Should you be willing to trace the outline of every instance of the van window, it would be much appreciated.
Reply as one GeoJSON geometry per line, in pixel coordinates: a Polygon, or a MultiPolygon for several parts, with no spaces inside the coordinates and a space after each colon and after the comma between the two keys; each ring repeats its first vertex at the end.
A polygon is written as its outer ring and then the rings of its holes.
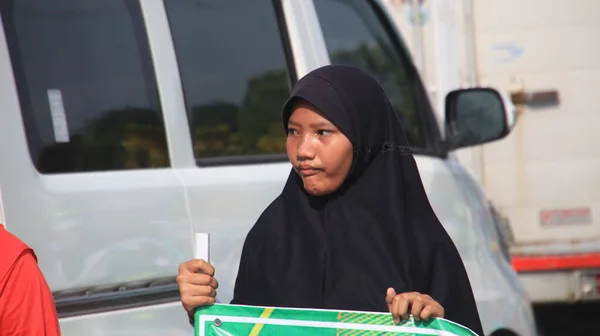
{"type": "Polygon", "coordinates": [[[421,107],[419,87],[420,82],[410,60],[403,50],[399,50],[386,30],[381,18],[377,14],[369,2],[365,0],[314,0],[315,6],[326,43],[331,64],[344,64],[357,66],[369,71],[379,80],[399,115],[410,144],[415,147],[423,149],[426,145],[426,132],[424,118],[420,113],[425,113],[421,107]]]}
{"type": "Polygon", "coordinates": [[[0,0],[0,12],[7,40],[18,92],[30,153],[36,168],[42,173],[60,173],[165,167],[169,165],[169,156],[153,67],[140,8],[137,0],[0,0]]]}
{"type": "Polygon", "coordinates": [[[279,19],[272,0],[164,0],[166,7],[178,61],[190,126],[195,157],[199,159],[233,156],[242,156],[249,160],[255,154],[285,154],[285,136],[280,117],[281,109],[291,90],[291,81],[286,54],[285,37],[280,31],[279,19]]]}

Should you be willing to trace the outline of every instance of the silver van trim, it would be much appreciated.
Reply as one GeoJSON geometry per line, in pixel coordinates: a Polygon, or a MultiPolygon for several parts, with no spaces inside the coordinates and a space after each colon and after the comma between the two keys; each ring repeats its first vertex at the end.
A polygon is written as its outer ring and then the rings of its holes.
{"type": "Polygon", "coordinates": [[[59,317],[62,318],[93,314],[154,305],[175,302],[180,300],[179,288],[177,284],[174,276],[168,276],[107,285],[102,285],[96,286],[62,290],[53,292],[55,303],[59,317]]]}

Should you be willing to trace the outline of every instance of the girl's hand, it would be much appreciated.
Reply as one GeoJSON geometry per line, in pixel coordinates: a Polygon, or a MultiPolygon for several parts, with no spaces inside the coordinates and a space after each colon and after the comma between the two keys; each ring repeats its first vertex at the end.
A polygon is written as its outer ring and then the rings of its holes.
{"type": "Polygon", "coordinates": [[[415,292],[410,292],[397,294],[393,288],[388,288],[386,296],[386,300],[389,310],[393,317],[396,324],[398,324],[403,320],[408,319],[410,313],[417,320],[427,320],[438,317],[443,319],[444,315],[444,308],[436,301],[428,295],[415,292]]]}
{"type": "Polygon", "coordinates": [[[215,271],[213,266],[204,260],[198,259],[193,259],[184,263],[179,266],[179,273],[176,279],[179,287],[182,305],[190,317],[193,317],[195,308],[202,306],[214,304],[216,296],[216,290],[218,287],[218,283],[214,276],[215,271]]]}

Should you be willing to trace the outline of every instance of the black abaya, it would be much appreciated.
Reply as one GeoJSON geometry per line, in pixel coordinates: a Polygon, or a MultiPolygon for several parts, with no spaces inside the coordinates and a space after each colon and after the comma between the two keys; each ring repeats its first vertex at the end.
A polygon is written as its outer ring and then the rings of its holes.
{"type": "Polygon", "coordinates": [[[387,312],[388,308],[385,299],[387,288],[392,287],[399,293],[414,291],[430,295],[445,308],[446,318],[461,324],[482,335],[482,327],[468,277],[456,247],[432,210],[398,117],[381,87],[373,77],[356,68],[345,66],[327,66],[315,70],[299,80],[283,110],[283,121],[285,131],[295,101],[302,98],[315,106],[351,140],[354,150],[351,172],[341,188],[332,195],[321,197],[310,196],[304,190],[300,177],[292,170],[281,195],[265,210],[247,236],[244,245],[232,304],[387,312]]]}

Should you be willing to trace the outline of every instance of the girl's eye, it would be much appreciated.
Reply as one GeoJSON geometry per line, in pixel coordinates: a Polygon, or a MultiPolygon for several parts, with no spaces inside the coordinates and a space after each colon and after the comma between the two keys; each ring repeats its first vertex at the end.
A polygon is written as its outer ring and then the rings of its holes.
{"type": "Polygon", "coordinates": [[[324,130],[319,130],[317,133],[318,135],[323,136],[327,136],[332,134],[332,131],[324,130]]]}
{"type": "Polygon", "coordinates": [[[297,133],[297,131],[293,129],[289,128],[288,129],[287,135],[289,136],[292,135],[296,135],[297,133]]]}

